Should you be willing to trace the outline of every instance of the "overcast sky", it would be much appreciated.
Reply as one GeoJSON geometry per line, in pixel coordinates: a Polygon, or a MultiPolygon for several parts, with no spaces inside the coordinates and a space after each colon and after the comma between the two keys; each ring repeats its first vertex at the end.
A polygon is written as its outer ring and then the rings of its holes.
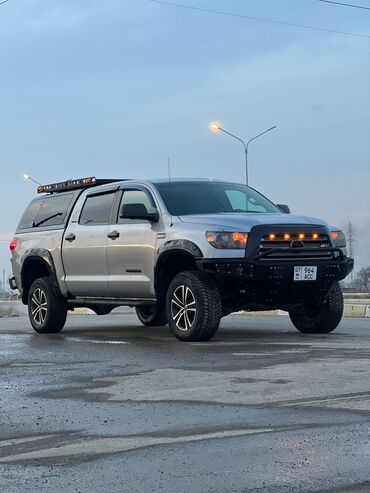
{"type": "MultiPolygon", "coordinates": [[[[173,176],[213,177],[236,181],[245,179],[242,147],[228,136],[208,132],[208,121],[219,120],[227,130],[248,138],[273,125],[278,125],[277,129],[250,146],[250,184],[275,201],[289,204],[295,213],[322,217],[332,224],[343,226],[351,219],[357,232],[358,264],[370,264],[370,38],[308,30],[276,24],[202,12],[140,0],[11,0],[0,6],[0,127],[1,211],[0,240],[10,237],[25,207],[34,195],[35,187],[21,179],[24,172],[44,183],[92,175],[100,177],[159,177],[167,174],[167,156],[171,158],[173,176]]],[[[314,0],[178,0],[188,5],[274,20],[370,35],[370,11],[338,6],[314,0]]],[[[8,243],[0,242],[0,267],[8,270],[8,243]]],[[[357,0],[363,5],[370,6],[370,0],[357,0]]]]}

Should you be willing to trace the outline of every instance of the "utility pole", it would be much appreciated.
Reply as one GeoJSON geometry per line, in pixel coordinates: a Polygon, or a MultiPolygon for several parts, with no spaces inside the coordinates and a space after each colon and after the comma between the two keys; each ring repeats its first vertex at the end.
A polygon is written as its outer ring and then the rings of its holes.
{"type": "Polygon", "coordinates": [[[4,297],[5,295],[6,288],[5,279],[5,269],[3,269],[3,287],[4,297]]]}
{"type": "MultiPolygon", "coordinates": [[[[348,224],[347,234],[348,242],[348,254],[352,259],[354,256],[354,247],[355,241],[353,228],[351,220],[348,224]]],[[[353,270],[350,274],[349,279],[352,284],[354,280],[354,273],[353,270]]]]}

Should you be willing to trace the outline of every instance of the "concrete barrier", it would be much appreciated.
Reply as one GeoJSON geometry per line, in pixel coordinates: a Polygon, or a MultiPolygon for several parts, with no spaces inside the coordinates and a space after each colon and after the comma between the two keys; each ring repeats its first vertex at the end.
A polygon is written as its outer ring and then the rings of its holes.
{"type": "Polygon", "coordinates": [[[369,300],[370,298],[370,293],[359,293],[345,292],[344,294],[343,292],[344,299],[350,299],[365,300],[369,300]]]}
{"type": "Polygon", "coordinates": [[[27,315],[27,307],[24,305],[19,301],[15,300],[1,300],[0,303],[0,317],[14,317],[23,316],[27,315]]]}
{"type": "Polygon", "coordinates": [[[367,305],[363,304],[349,304],[345,303],[344,308],[344,317],[347,318],[363,318],[365,317],[366,309],[367,305]]]}
{"type": "MultiPolygon", "coordinates": [[[[350,300],[345,300],[344,309],[344,318],[370,318],[370,303],[368,304],[361,302],[350,300]]],[[[0,317],[19,317],[28,315],[27,307],[19,301],[5,300],[7,301],[0,301],[0,317]]],[[[237,312],[240,314],[251,316],[266,316],[264,317],[280,315],[285,316],[289,314],[282,310],[272,310],[270,311],[246,312],[237,312]]],[[[94,312],[86,308],[76,308],[75,310],[68,312],[72,315],[85,315],[94,314],[94,312]]],[[[135,309],[123,306],[114,309],[113,314],[118,314],[133,313],[135,309]]]]}

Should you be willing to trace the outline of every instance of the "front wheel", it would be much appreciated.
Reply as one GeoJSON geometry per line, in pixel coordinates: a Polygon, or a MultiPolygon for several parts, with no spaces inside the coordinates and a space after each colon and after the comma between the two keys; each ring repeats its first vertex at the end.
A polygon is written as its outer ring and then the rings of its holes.
{"type": "Polygon", "coordinates": [[[167,325],[167,320],[165,311],[160,309],[156,305],[140,305],[136,307],[136,313],[139,319],[143,325],[148,326],[154,326],[152,327],[158,326],[158,327],[167,325]]]}
{"type": "Polygon", "coordinates": [[[184,271],[175,276],[170,285],[167,293],[166,306],[167,319],[171,330],[174,336],[178,339],[184,341],[206,341],[211,339],[217,332],[222,314],[222,306],[220,294],[216,284],[212,278],[203,272],[199,271],[184,271]]]}
{"type": "Polygon", "coordinates": [[[295,327],[302,333],[321,334],[329,333],[335,330],[342,318],[344,305],[343,302],[343,296],[341,288],[338,282],[335,282],[332,286],[323,304],[315,306],[307,306],[300,312],[289,312],[290,318],[295,327]]]}
{"type": "Polygon", "coordinates": [[[44,334],[49,333],[59,333],[64,327],[67,315],[67,305],[64,299],[56,294],[51,279],[48,277],[43,277],[34,281],[30,289],[28,296],[28,311],[31,324],[36,332],[44,334]]]}

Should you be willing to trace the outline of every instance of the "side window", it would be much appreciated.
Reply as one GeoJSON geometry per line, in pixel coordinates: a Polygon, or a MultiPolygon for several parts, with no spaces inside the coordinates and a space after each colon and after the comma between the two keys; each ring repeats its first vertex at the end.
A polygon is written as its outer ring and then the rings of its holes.
{"type": "Polygon", "coordinates": [[[119,209],[118,216],[118,223],[123,223],[128,221],[128,220],[120,217],[120,213],[123,206],[131,204],[142,204],[146,208],[147,212],[154,206],[153,198],[143,190],[136,190],[132,189],[130,190],[124,190],[119,209]]]}
{"type": "Polygon", "coordinates": [[[33,222],[33,227],[64,225],[66,214],[72,201],[73,195],[71,194],[67,194],[65,195],[58,195],[47,197],[43,200],[40,209],[39,209],[33,222]]]}
{"type": "Polygon", "coordinates": [[[67,211],[68,211],[74,194],[68,194],[58,195],[56,194],[36,199],[30,203],[21,220],[19,227],[21,229],[54,226],[62,225],[65,223],[67,211]]]}
{"type": "Polygon", "coordinates": [[[84,225],[103,225],[109,223],[110,214],[113,202],[115,196],[115,192],[98,195],[88,196],[83,207],[79,220],[79,224],[84,225]]]}
{"type": "Polygon", "coordinates": [[[32,228],[33,226],[34,221],[42,205],[43,199],[39,198],[32,201],[27,208],[22,217],[19,225],[19,229],[23,229],[32,228]]]}

